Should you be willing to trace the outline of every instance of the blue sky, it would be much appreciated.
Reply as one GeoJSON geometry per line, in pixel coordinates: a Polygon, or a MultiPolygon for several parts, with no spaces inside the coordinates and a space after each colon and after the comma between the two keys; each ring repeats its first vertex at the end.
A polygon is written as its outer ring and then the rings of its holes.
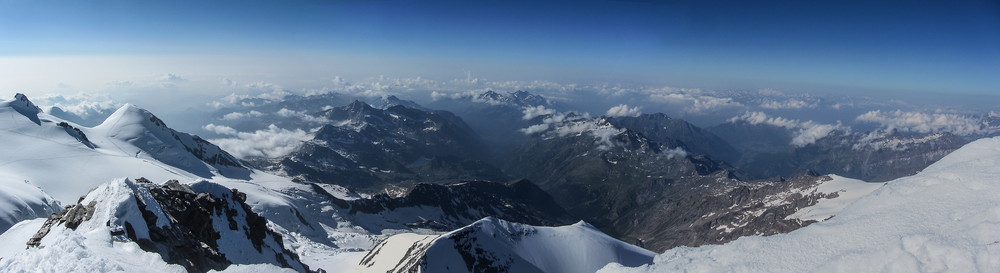
{"type": "Polygon", "coordinates": [[[209,78],[262,78],[289,86],[306,85],[336,76],[363,77],[382,75],[447,79],[464,77],[466,71],[496,80],[546,80],[571,83],[618,82],[723,89],[774,88],[787,91],[864,93],[874,91],[998,94],[1000,91],[1000,3],[992,1],[560,1],[539,3],[532,1],[46,1],[0,0],[0,75],[0,84],[19,89],[55,89],[62,85],[95,90],[108,82],[171,73],[190,79],[209,78]],[[46,77],[27,74],[52,73],[46,77]]]}

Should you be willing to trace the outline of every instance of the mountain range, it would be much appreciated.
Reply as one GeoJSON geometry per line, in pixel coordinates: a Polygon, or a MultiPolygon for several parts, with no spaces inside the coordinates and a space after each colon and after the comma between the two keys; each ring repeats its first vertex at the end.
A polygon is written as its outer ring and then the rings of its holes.
{"type": "MultiPolygon", "coordinates": [[[[606,270],[627,270],[634,267],[662,268],[662,261],[684,252],[766,238],[830,229],[831,223],[848,226],[856,205],[887,195],[885,207],[909,202],[884,191],[906,181],[933,181],[939,172],[956,181],[968,172],[971,178],[983,180],[972,168],[989,162],[968,163],[975,148],[988,162],[992,146],[945,133],[923,134],[882,131],[859,133],[837,130],[806,145],[791,145],[788,128],[733,122],[706,129],[661,113],[608,117],[570,111],[549,99],[522,91],[509,93],[487,92],[442,98],[426,107],[388,95],[363,102],[337,95],[291,96],[276,100],[246,99],[216,113],[222,116],[237,112],[226,123],[243,129],[271,122],[309,131],[310,138],[283,156],[237,158],[204,138],[172,129],[160,117],[129,103],[90,128],[45,112],[21,93],[0,105],[2,151],[7,157],[0,161],[0,235],[4,242],[23,242],[0,247],[0,269],[7,271],[206,271],[443,272],[592,272],[612,263],[606,270]],[[82,257],[73,262],[50,262],[67,254],[82,257]]],[[[990,190],[989,185],[973,183],[968,186],[990,190]]]]}

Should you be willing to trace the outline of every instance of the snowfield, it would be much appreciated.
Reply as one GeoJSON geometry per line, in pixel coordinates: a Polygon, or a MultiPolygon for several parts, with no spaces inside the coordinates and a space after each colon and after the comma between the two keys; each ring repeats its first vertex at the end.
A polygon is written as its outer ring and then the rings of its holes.
{"type": "Polygon", "coordinates": [[[954,152],[916,175],[895,180],[848,205],[833,218],[786,234],[763,237],[744,237],[724,245],[674,248],[656,256],[654,264],[635,268],[612,263],[598,272],[621,272],[1000,272],[1000,167],[1000,137],[975,141],[954,152]]]}
{"type": "MultiPolygon", "coordinates": [[[[0,136],[3,142],[0,146],[0,174],[15,182],[29,181],[66,205],[71,203],[98,185],[122,177],[144,177],[161,183],[170,179],[177,179],[183,181],[199,179],[227,178],[220,173],[224,170],[237,173],[230,168],[211,165],[200,160],[183,148],[185,142],[189,147],[198,147],[190,135],[179,133],[176,138],[171,134],[172,130],[151,120],[155,118],[151,113],[128,104],[120,108],[103,123],[93,128],[84,127],[44,113],[19,93],[17,99],[0,103],[0,136]]],[[[246,173],[240,173],[241,177],[248,178],[246,173]]]]}
{"type": "Polygon", "coordinates": [[[885,183],[875,183],[858,180],[835,175],[828,175],[834,180],[822,182],[815,188],[815,192],[820,193],[829,194],[836,193],[836,198],[824,198],[819,200],[815,205],[803,208],[786,217],[786,219],[793,219],[823,221],[835,216],[847,206],[862,197],[885,185],[885,183]]]}

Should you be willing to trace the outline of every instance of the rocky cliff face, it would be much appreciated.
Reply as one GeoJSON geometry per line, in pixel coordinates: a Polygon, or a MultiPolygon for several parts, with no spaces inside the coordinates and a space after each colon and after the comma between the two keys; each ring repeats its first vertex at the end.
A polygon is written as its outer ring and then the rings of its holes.
{"type": "Polygon", "coordinates": [[[222,270],[233,264],[248,264],[267,263],[304,272],[309,268],[300,262],[297,255],[284,248],[281,236],[269,229],[266,220],[253,212],[247,204],[245,194],[208,182],[201,182],[188,186],[173,180],[159,186],[141,178],[134,181],[122,180],[102,185],[73,205],[49,217],[38,231],[26,244],[30,247],[42,248],[49,244],[57,244],[63,242],[57,238],[79,233],[97,240],[109,238],[108,244],[135,244],[144,251],[159,254],[165,262],[181,266],[189,272],[206,272],[210,270],[222,270]]]}

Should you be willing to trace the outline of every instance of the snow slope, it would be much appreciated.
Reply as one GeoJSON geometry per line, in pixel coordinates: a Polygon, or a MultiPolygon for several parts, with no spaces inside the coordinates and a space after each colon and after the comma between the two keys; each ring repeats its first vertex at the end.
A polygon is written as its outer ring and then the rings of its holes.
{"type": "Polygon", "coordinates": [[[7,177],[5,174],[0,173],[0,204],[0,232],[6,230],[15,224],[23,220],[45,217],[52,213],[59,211],[61,207],[60,203],[39,188],[27,182],[7,177]]]}
{"type": "Polygon", "coordinates": [[[649,251],[620,241],[604,234],[583,221],[573,225],[557,227],[538,227],[514,223],[494,218],[485,218],[465,227],[442,235],[399,234],[383,241],[364,257],[355,272],[427,272],[542,272],[557,273],[592,272],[611,262],[635,266],[650,263],[654,254],[649,251]]]}
{"type": "Polygon", "coordinates": [[[973,142],[943,158],[916,175],[895,180],[848,205],[833,218],[786,234],[763,237],[745,237],[724,245],[674,248],[656,256],[654,264],[635,268],[619,265],[610,265],[598,272],[995,272],[1000,271],[1000,205],[1000,148],[1000,138],[989,138],[973,142]]]}
{"type": "Polygon", "coordinates": [[[829,175],[833,180],[821,182],[818,186],[813,189],[813,193],[821,193],[830,197],[818,200],[817,204],[800,209],[794,213],[786,217],[786,219],[793,219],[823,221],[834,216],[856,200],[869,194],[875,190],[886,184],[884,183],[873,183],[844,177],[836,175],[829,175]],[[837,194],[834,196],[829,196],[832,194],[837,194]]]}
{"type": "MultiPolygon", "coordinates": [[[[334,273],[339,268],[349,268],[379,240],[393,234],[374,235],[343,217],[346,213],[326,201],[327,197],[318,193],[308,184],[293,182],[288,178],[231,166],[227,163],[228,154],[194,136],[172,130],[149,112],[131,105],[123,106],[98,127],[87,128],[44,113],[20,93],[14,100],[0,102],[0,155],[0,213],[0,232],[22,220],[46,217],[60,209],[57,200],[64,204],[74,204],[79,198],[103,183],[123,177],[143,177],[160,184],[173,178],[187,184],[205,180],[247,193],[247,202],[254,211],[270,221],[268,226],[283,236],[287,247],[300,255],[305,263],[334,273]]],[[[357,197],[343,188],[328,186],[324,193],[348,199],[357,197]]],[[[25,247],[22,241],[14,245],[25,247]]]]}
{"type": "Polygon", "coordinates": [[[239,179],[248,179],[250,170],[239,166],[234,166],[230,156],[216,147],[193,136],[171,130],[149,112],[127,104],[117,111],[102,124],[93,128],[87,128],[42,112],[23,95],[18,93],[15,100],[0,102],[0,154],[4,155],[0,160],[0,173],[14,181],[28,181],[64,203],[70,203],[97,185],[122,176],[143,177],[160,182],[175,179],[185,180],[223,176],[239,179]]]}

